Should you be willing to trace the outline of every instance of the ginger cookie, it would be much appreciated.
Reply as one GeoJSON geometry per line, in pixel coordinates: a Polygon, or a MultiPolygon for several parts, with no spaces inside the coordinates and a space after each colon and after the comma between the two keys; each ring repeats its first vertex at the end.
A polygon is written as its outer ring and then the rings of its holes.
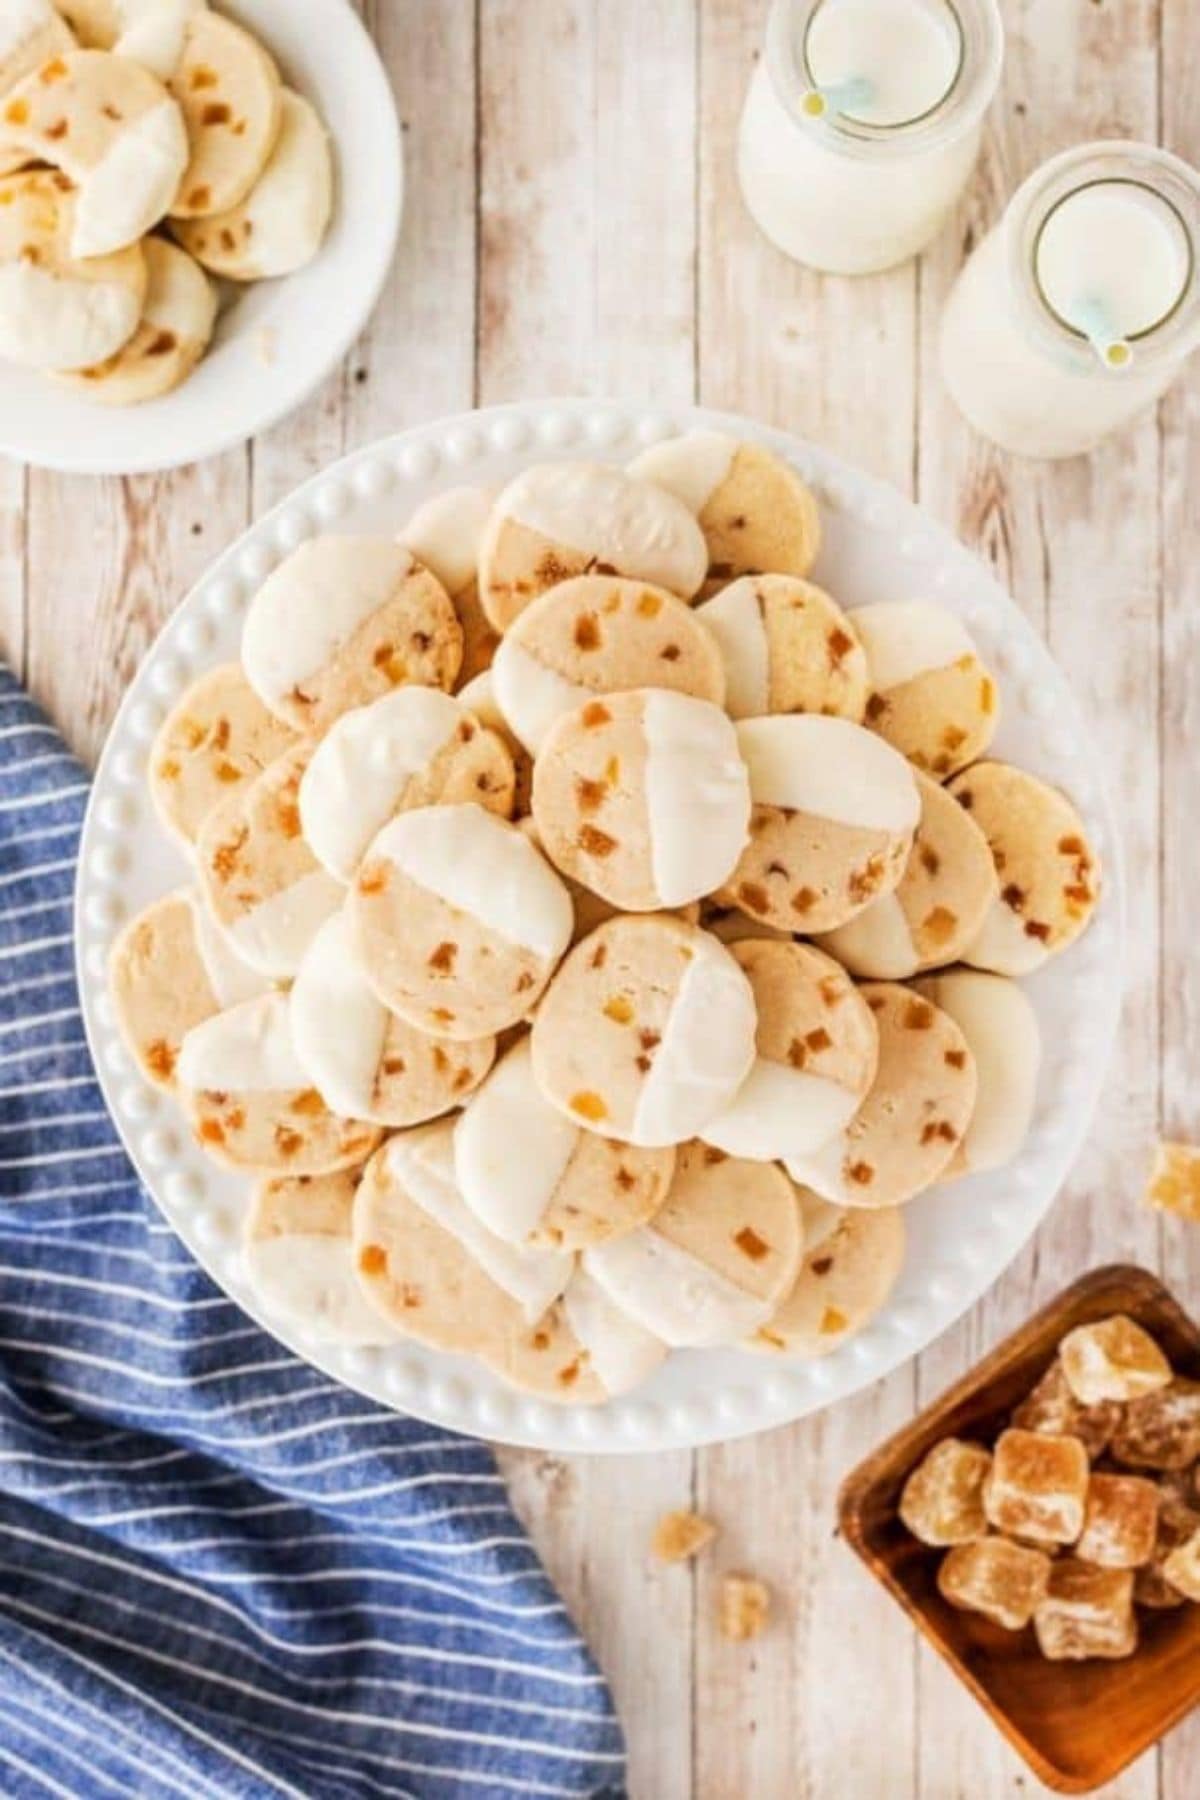
{"type": "Polygon", "coordinates": [[[210,343],[217,316],[217,292],[200,267],[186,252],[154,235],[142,240],[149,279],[140,322],[132,337],[106,360],[78,370],[54,372],[57,380],[98,405],[134,406],[162,396],[180,385],[196,367],[210,343]]]}
{"type": "Polygon", "coordinates": [[[814,495],[782,459],[755,443],[711,430],[699,430],[660,442],[643,452],[629,466],[629,472],[676,495],[696,517],[706,540],[711,577],[727,581],[743,575],[768,572],[803,577],[811,570],[820,546],[820,519],[814,495]]]}
{"type": "Polygon", "coordinates": [[[68,23],[48,0],[18,0],[17,5],[6,8],[0,28],[0,100],[32,71],[76,48],[76,40],[68,23]]]}
{"type": "Polygon", "coordinates": [[[915,985],[918,991],[954,1020],[965,1037],[977,1070],[977,1099],[967,1130],[946,1170],[944,1180],[1002,1167],[1016,1156],[1026,1140],[1034,1115],[1041,1050],[1041,1036],[1036,1014],[1022,988],[1004,977],[970,970],[955,970],[924,978],[915,985]]]}
{"type": "Polygon", "coordinates": [[[930,602],[887,602],[853,610],[849,618],[866,650],[872,689],[866,708],[866,723],[923,771],[943,781],[984,754],[1000,722],[997,684],[982,662],[971,637],[955,614],[930,602]]]}
{"type": "Polygon", "coordinates": [[[452,599],[463,633],[463,657],[458,679],[461,687],[490,667],[501,636],[485,615],[479,598],[478,581],[479,544],[496,495],[494,490],[464,484],[433,495],[413,513],[399,538],[435,576],[452,599]]]}
{"type": "Polygon", "coordinates": [[[862,722],[870,689],[866,656],[848,616],[823,589],[794,576],[770,574],[740,577],[697,607],[696,615],[715,637],[725,670],[728,712],[736,719],[791,712],[814,713],[862,722]]]}
{"type": "Polygon", "coordinates": [[[295,734],[266,708],[249,685],[237,662],[219,666],[198,678],[173,707],[159,731],[149,758],[149,786],[155,807],[166,828],[187,846],[194,843],[206,818],[236,790],[241,790],[295,742],[295,734]]]}
{"type": "Polygon", "coordinates": [[[469,681],[458,687],[455,696],[481,723],[497,734],[509,750],[514,766],[515,782],[512,816],[520,820],[528,817],[532,798],[533,758],[513,732],[496,701],[491,667],[480,671],[469,681]]]}
{"type": "MultiPolygon", "coordinates": [[[[138,330],[148,285],[148,263],[140,243],[105,256],[78,256],[72,249],[78,198],[67,178],[55,170],[37,169],[0,178],[0,357],[20,365],[46,371],[74,370],[94,365],[119,352],[138,330]]],[[[0,139],[0,161],[4,156],[4,143],[0,139]]]]}
{"type": "Polygon", "coordinates": [[[352,1241],[353,1202],[359,1178],[357,1169],[324,1175],[279,1177],[261,1182],[254,1191],[243,1234],[243,1266],[253,1296],[269,1315],[293,1330],[321,1343],[348,1346],[370,1346],[390,1343],[395,1336],[365,1297],[357,1273],[352,1241]]]}
{"type": "Polygon", "coordinates": [[[667,1357],[668,1347],[612,1303],[600,1285],[579,1266],[561,1296],[538,1323],[484,1351],[483,1360],[501,1378],[520,1391],[551,1402],[597,1403],[639,1387],[667,1357]]]}
{"type": "MultiPolygon", "coordinates": [[[[809,1358],[830,1354],[864,1328],[885,1305],[901,1272],[905,1256],[905,1228],[900,1208],[885,1207],[874,1210],[844,1209],[824,1218],[819,1233],[806,1239],[803,1260],[793,1286],[769,1320],[746,1340],[744,1348],[809,1358]]],[[[821,1203],[801,1190],[799,1196],[801,1217],[806,1220],[821,1203]]]]}
{"type": "Polygon", "coordinates": [[[196,13],[188,24],[182,50],[167,83],[181,110],[186,128],[187,160],[169,209],[173,218],[187,220],[227,213],[246,199],[264,171],[280,133],[283,117],[282,86],[278,69],[264,46],[239,24],[207,8],[196,13]]]}

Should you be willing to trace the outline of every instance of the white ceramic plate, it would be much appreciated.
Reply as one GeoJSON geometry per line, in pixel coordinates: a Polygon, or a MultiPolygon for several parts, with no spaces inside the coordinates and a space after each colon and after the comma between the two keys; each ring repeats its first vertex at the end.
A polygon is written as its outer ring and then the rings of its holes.
{"type": "Polygon", "coordinates": [[[685,409],[667,417],[627,405],[576,401],[504,406],[424,426],[360,450],[305,485],[234,544],[176,611],[130,686],[101,758],[83,835],[77,896],[77,951],[84,1015],[102,1086],[132,1159],[168,1219],[223,1289],[300,1355],[360,1391],[408,1413],[488,1438],[557,1450],[621,1451],[696,1445],[776,1426],[850,1395],[899,1366],[943,1331],[993,1283],[1042,1219],[1078,1152],[1094,1110],[1114,1035],[1120,999],[1121,881],[1117,843],[1099,777],[1100,763],[1067,684],[1035,633],[978,560],[891,489],[846,467],[824,451],[736,418],[685,409]],[[120,922],[189,875],[186,861],[156,822],[144,781],[149,747],[166,710],[201,671],[238,654],[241,619],[250,596],[284,554],[318,531],[395,531],[430,492],[461,482],[500,483],[530,461],[573,454],[624,461],[647,443],[700,424],[758,439],[792,462],[823,502],[825,543],[815,574],[847,606],[918,596],[933,597],[962,615],[1000,681],[1004,716],[996,751],[1061,785],[1077,802],[1104,862],[1106,894],[1088,934],[1027,985],[1043,1024],[1045,1054],[1035,1126],[1020,1159],[1002,1171],[926,1195],[908,1206],[908,1263],[888,1307],[864,1333],[821,1362],[783,1362],[735,1350],[677,1353],[643,1389],[601,1408],[557,1407],[516,1394],[478,1365],[410,1345],[347,1353],[313,1344],[264,1315],[247,1292],[237,1243],[249,1182],[215,1169],[193,1144],[173,1104],[146,1085],[119,1039],[104,983],[107,949],[120,922]]]}
{"type": "Polygon", "coordinates": [[[279,64],[285,81],[314,102],[328,126],[335,154],[335,209],[328,237],[314,262],[293,275],[240,288],[231,283],[212,347],[198,368],[179,388],[159,399],[127,409],[92,404],[37,372],[0,361],[0,451],[37,466],[90,474],[128,474],[165,469],[213,455],[268,428],[300,405],[340,361],[367,323],[391,265],[402,211],[403,169],[400,131],[391,88],[372,42],[347,0],[218,0],[218,8],[258,35],[279,64]]]}

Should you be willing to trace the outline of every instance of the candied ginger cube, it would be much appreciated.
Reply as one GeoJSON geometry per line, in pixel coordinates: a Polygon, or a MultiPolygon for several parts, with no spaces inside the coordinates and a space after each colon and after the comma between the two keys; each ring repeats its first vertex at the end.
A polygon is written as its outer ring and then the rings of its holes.
{"type": "Polygon", "coordinates": [[[1200,1149],[1184,1143],[1163,1141],[1158,1144],[1144,1199],[1150,1207],[1173,1213],[1192,1221],[1200,1222],[1200,1149]]]}
{"type": "Polygon", "coordinates": [[[1133,1571],[1104,1569],[1067,1557],[1051,1564],[1046,1595],[1036,1608],[1033,1620],[1041,1654],[1051,1660],[1084,1660],[1094,1658],[1121,1658],[1132,1654],[1137,1646],[1137,1625],[1133,1607],[1133,1571]]]}
{"type": "Polygon", "coordinates": [[[987,1522],[983,1507],[982,1488],[991,1466],[991,1454],[979,1445],[948,1437],[934,1446],[906,1480],[899,1504],[899,1517],[914,1536],[927,1545],[944,1546],[967,1542],[987,1534],[987,1522]]]}
{"type": "Polygon", "coordinates": [[[1197,1529],[1171,1552],[1164,1561],[1162,1571],[1165,1579],[1187,1599],[1200,1602],[1200,1529],[1197,1529]]]}
{"type": "Polygon", "coordinates": [[[1077,1437],[1084,1445],[1090,1458],[1097,1458],[1107,1446],[1120,1417],[1120,1410],[1114,1402],[1102,1402],[1094,1406],[1084,1406],[1075,1397],[1066,1378],[1060,1361],[1056,1358],[1041,1379],[1011,1415],[1011,1424],[1022,1429],[1046,1434],[1077,1437]]]}
{"type": "Polygon", "coordinates": [[[1167,1470],[1184,1470],[1200,1459],[1200,1383],[1176,1378],[1168,1386],[1130,1401],[1123,1410],[1111,1440],[1111,1453],[1117,1461],[1131,1466],[1167,1470]]]}
{"type": "Polygon", "coordinates": [[[1075,1555],[1083,1561],[1107,1568],[1135,1568],[1150,1562],[1156,1543],[1160,1494],[1155,1483],[1142,1477],[1100,1473],[1092,1475],[1087,1491],[1084,1527],[1075,1547],[1075,1555]]]}
{"type": "Polygon", "coordinates": [[[937,1577],[938,1587],[945,1599],[961,1610],[981,1613],[1008,1630],[1019,1630],[1026,1626],[1045,1594],[1052,1565],[1049,1556],[996,1535],[951,1548],[941,1562],[937,1577]]]}
{"type": "Polygon", "coordinates": [[[765,1584],[754,1577],[735,1573],[724,1576],[720,1594],[718,1622],[722,1634],[731,1641],[742,1642],[757,1638],[767,1626],[770,1607],[770,1593],[765,1584]]]}
{"type": "Polygon", "coordinates": [[[992,1468],[984,1489],[984,1504],[987,1518],[997,1530],[1040,1543],[1072,1544],[1082,1531],[1090,1468],[1085,1448],[1078,1438],[1045,1434],[1011,1428],[1001,1433],[994,1448],[992,1468]]]}
{"type": "Polygon", "coordinates": [[[1134,1594],[1136,1603],[1159,1609],[1179,1606],[1184,1603],[1184,1595],[1165,1578],[1164,1566],[1171,1553],[1200,1529],[1200,1514],[1192,1505],[1193,1491],[1189,1481],[1177,1474],[1168,1474],[1156,1483],[1160,1496],[1155,1547],[1150,1562],[1136,1572],[1134,1594]]]}
{"type": "Polygon", "coordinates": [[[658,1521],[651,1542],[652,1553],[660,1560],[668,1562],[680,1562],[694,1557],[712,1541],[717,1532],[716,1526],[707,1519],[690,1511],[673,1511],[665,1514],[658,1521]]]}
{"type": "Polygon", "coordinates": [[[1067,1381],[1076,1397],[1087,1406],[1106,1400],[1129,1401],[1166,1386],[1173,1375],[1168,1361],[1152,1337],[1129,1317],[1120,1314],[1075,1328],[1062,1339],[1059,1351],[1067,1381]]]}

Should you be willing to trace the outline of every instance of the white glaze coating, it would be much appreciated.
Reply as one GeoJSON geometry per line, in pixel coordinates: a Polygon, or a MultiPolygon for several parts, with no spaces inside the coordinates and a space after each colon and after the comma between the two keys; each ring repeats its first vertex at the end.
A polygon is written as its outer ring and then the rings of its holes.
{"type": "Polygon", "coordinates": [[[242,1257],[248,1284],[266,1311],[317,1343],[361,1347],[391,1343],[395,1336],[365,1298],[358,1278],[351,1238],[319,1233],[292,1233],[266,1238],[245,1240],[242,1257]]]}
{"type": "Polygon", "coordinates": [[[825,1078],[759,1056],[731,1103],[702,1129],[703,1140],[733,1156],[764,1162],[809,1154],[842,1130],[857,1109],[857,1101],[850,1091],[825,1078]]]}
{"type": "Polygon", "coordinates": [[[738,449],[738,439],[718,431],[698,430],[653,444],[629,462],[627,472],[640,480],[651,482],[673,494],[695,515],[699,514],[727,477],[738,449]]]}
{"type": "Polygon", "coordinates": [[[504,1241],[522,1245],[538,1226],[569,1163],[579,1137],[579,1129],[544,1098],[533,1076],[529,1037],[524,1038],[504,1056],[467,1104],[454,1129],[455,1176],[462,1196],[485,1226],[504,1241]]]}
{"type": "Polygon", "coordinates": [[[388,1011],[375,996],[352,953],[344,911],[339,911],[325,922],[309,944],[288,997],[294,1048],[312,1086],[316,1087],[329,1108],[346,1116],[375,1122],[373,1099],[387,1029],[388,1011]]]}
{"type": "Polygon", "coordinates": [[[21,365],[46,370],[87,368],[115,353],[138,327],[139,300],[130,288],[115,282],[81,280],[24,262],[0,263],[0,357],[21,365]]]}
{"type": "Polygon", "coordinates": [[[328,135],[318,114],[306,99],[286,88],[281,91],[281,121],[279,135],[265,167],[250,193],[235,210],[235,215],[250,221],[254,231],[232,272],[245,272],[257,278],[274,278],[293,272],[310,262],[321,246],[329,222],[333,196],[332,162],[328,135]]]}
{"type": "Polygon", "coordinates": [[[795,1191],[800,1215],[804,1257],[810,1256],[833,1235],[846,1214],[846,1210],[824,1200],[799,1185],[795,1191]]]}
{"type": "Polygon", "coordinates": [[[116,10],[121,32],[113,46],[114,53],[139,62],[166,82],[174,72],[183,52],[190,20],[206,8],[207,0],[116,0],[116,10]]]}
{"type": "Polygon", "coordinates": [[[278,892],[227,925],[221,924],[236,954],[260,972],[277,980],[288,979],[294,975],[311,941],[321,926],[342,904],[345,888],[324,870],[315,870],[278,892]]]}
{"type": "Polygon", "coordinates": [[[802,1157],[788,1157],[784,1164],[787,1173],[794,1182],[812,1189],[817,1196],[837,1206],[848,1205],[848,1190],[843,1168],[849,1149],[849,1142],[844,1132],[839,1132],[818,1149],[802,1157]]]}
{"type": "Polygon", "coordinates": [[[970,971],[956,971],[933,979],[928,990],[933,1001],[957,1023],[975,1060],[978,1083],[976,1106],[960,1148],[970,1174],[1001,1167],[1017,1155],[1026,1139],[1034,1112],[1041,1055],[1041,1036],[1035,1011],[1021,988],[1004,977],[970,971]]]}
{"type": "Polygon", "coordinates": [[[0,10],[0,64],[20,50],[38,34],[55,24],[56,12],[47,0],[5,0],[0,10]]]}
{"type": "Polygon", "coordinates": [[[684,905],[718,888],[731,874],[749,838],[750,785],[734,728],[726,714],[712,703],[669,690],[646,689],[642,722],[646,745],[645,794],[654,884],[663,907],[684,905]]]}
{"type": "Polygon", "coordinates": [[[166,95],[161,103],[142,113],[114,136],[108,149],[79,185],[71,243],[71,255],[82,258],[113,252],[136,241],[166,214],[174,199],[188,161],[188,142],[180,108],[166,95]]]}
{"type": "Polygon", "coordinates": [[[587,1352],[591,1367],[611,1397],[639,1387],[667,1356],[667,1346],[614,1303],[596,1279],[581,1265],[576,1269],[561,1299],[565,1318],[573,1334],[587,1352]]]}
{"type": "Polygon", "coordinates": [[[181,1085],[194,1091],[222,1091],[243,1094],[262,1092],[293,1092],[306,1090],[311,1085],[293,1044],[287,998],[282,992],[272,991],[213,1016],[184,1035],[175,1069],[181,1085]]]}
{"type": "Polygon", "coordinates": [[[920,814],[920,795],[910,767],[903,757],[877,735],[848,721],[830,717],[792,714],[743,721],[736,726],[739,748],[749,770],[754,802],[788,808],[842,824],[900,835],[915,830],[920,814]]]}
{"type": "Polygon", "coordinates": [[[556,542],[608,564],[623,575],[667,588],[687,598],[700,588],[707,570],[707,548],[694,516],[675,496],[656,486],[636,480],[611,465],[582,462],[531,465],[505,488],[497,501],[493,520],[510,519],[556,542]]]}
{"type": "Polygon", "coordinates": [[[914,942],[908,919],[897,895],[893,892],[879,897],[845,924],[817,937],[818,944],[853,973],[877,979],[904,980],[916,973],[921,960],[914,942]]]}
{"type": "Polygon", "coordinates": [[[769,710],[769,647],[754,577],[743,577],[730,584],[697,608],[697,615],[709,629],[716,641],[726,674],[726,711],[736,720],[760,716],[769,710]]]}
{"type": "Polygon", "coordinates": [[[584,1252],[583,1265],[618,1308],[632,1316],[644,1329],[672,1348],[697,1347],[734,1342],[752,1332],[770,1316],[773,1306],[744,1291],[715,1270],[646,1226],[584,1252]]]}
{"type": "Polygon", "coordinates": [[[639,1094],[629,1141],[648,1148],[675,1145],[697,1135],[727,1105],[749,1072],[755,1057],[756,1010],[750,982],[728,951],[710,934],[699,934],[681,980],[650,1069],[639,1094]]]}
{"type": "Polygon", "coordinates": [[[493,490],[464,484],[433,495],[417,508],[400,534],[400,540],[433,573],[452,597],[461,594],[476,577],[479,546],[495,497],[493,490]]]}
{"type": "Polygon", "coordinates": [[[982,969],[1012,977],[1029,975],[1040,969],[1049,958],[1050,952],[1044,941],[1026,932],[1024,920],[998,896],[992,903],[979,933],[962,955],[962,960],[982,969]]]}
{"type": "Polygon", "coordinates": [[[884,602],[856,609],[849,616],[863,643],[874,689],[883,694],[921,675],[950,666],[964,656],[977,656],[973,640],[957,616],[947,609],[924,601],[884,602]]]}
{"type": "Polygon", "coordinates": [[[497,703],[491,668],[481,671],[459,689],[455,697],[466,708],[483,724],[506,735],[513,730],[497,703]]]}
{"type": "Polygon", "coordinates": [[[238,955],[228,937],[215,924],[199,892],[190,889],[187,896],[191,908],[196,947],[215,998],[223,1010],[267,992],[272,985],[269,979],[238,955]]]}
{"type": "Polygon", "coordinates": [[[510,635],[500,641],[491,668],[491,693],[508,728],[532,754],[539,750],[549,730],[558,718],[574,710],[590,696],[592,690],[573,682],[535,657],[510,635]]]}

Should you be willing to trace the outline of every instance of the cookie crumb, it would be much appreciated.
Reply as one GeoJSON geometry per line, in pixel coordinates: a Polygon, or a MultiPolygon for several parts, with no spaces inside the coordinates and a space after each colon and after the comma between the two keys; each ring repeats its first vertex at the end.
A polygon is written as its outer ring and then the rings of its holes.
{"type": "Polygon", "coordinates": [[[680,1562],[693,1558],[717,1536],[717,1527],[704,1517],[689,1511],[673,1511],[663,1515],[656,1524],[651,1543],[653,1556],[664,1562],[680,1562]]]}
{"type": "Polygon", "coordinates": [[[759,1637],[768,1623],[770,1607],[770,1594],[765,1584],[752,1576],[734,1573],[724,1577],[721,1588],[718,1617],[719,1628],[723,1636],[733,1642],[747,1642],[759,1637]]]}

